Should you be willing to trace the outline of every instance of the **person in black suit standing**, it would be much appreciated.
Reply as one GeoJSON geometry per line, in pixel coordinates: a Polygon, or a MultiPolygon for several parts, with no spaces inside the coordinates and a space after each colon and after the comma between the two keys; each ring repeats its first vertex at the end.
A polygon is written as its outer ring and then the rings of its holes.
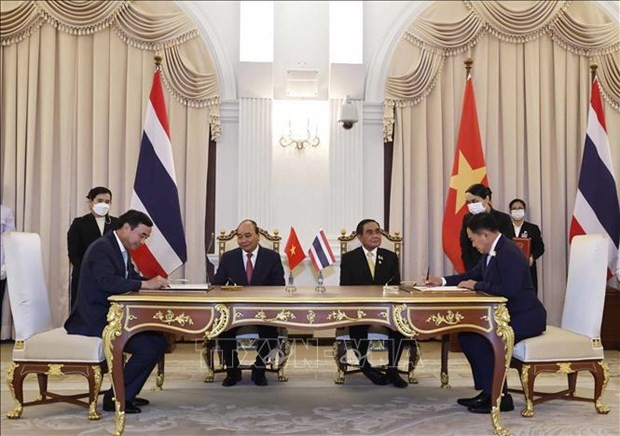
{"type": "Polygon", "coordinates": [[[67,233],[68,251],[69,260],[72,266],[70,300],[70,311],[74,307],[77,297],[81,263],[87,249],[93,242],[104,234],[116,228],[119,219],[108,214],[112,199],[112,192],[106,187],[99,186],[91,189],[86,196],[90,213],[74,219],[67,233]]]}
{"type": "MultiPolygon", "coordinates": [[[[285,286],[284,271],[280,256],[276,251],[265,248],[259,245],[260,235],[258,225],[252,220],[243,220],[236,229],[238,247],[223,254],[213,281],[213,285],[224,285],[228,283],[245,286],[285,286]]],[[[257,329],[261,339],[258,344],[258,354],[252,369],[252,379],[256,385],[263,386],[268,385],[268,381],[265,375],[265,366],[269,352],[277,346],[278,330],[275,326],[258,325],[257,329]]],[[[223,382],[223,386],[232,386],[242,379],[236,347],[236,333],[239,328],[232,328],[219,335],[219,343],[227,370],[227,375],[223,382]]]]}
{"type": "MultiPolygon", "coordinates": [[[[482,255],[476,266],[463,274],[442,277],[434,277],[427,280],[427,285],[455,285],[507,298],[507,308],[510,315],[510,325],[513,329],[516,343],[527,338],[538,336],[544,332],[546,327],[546,310],[537,297],[532,283],[528,262],[519,248],[507,237],[501,234],[494,217],[490,214],[479,214],[472,216],[467,225],[467,232],[473,245],[482,255]]],[[[472,369],[475,388],[482,390],[476,397],[457,399],[458,403],[467,407],[471,413],[490,413],[492,408],[491,393],[494,359],[492,349],[487,339],[477,333],[466,332],[459,334],[459,343],[472,369]]],[[[512,398],[503,387],[505,391],[500,404],[500,411],[509,411],[514,409],[512,398]]]]}
{"type": "MultiPolygon", "coordinates": [[[[357,225],[356,234],[362,246],[342,255],[340,270],[340,286],[361,285],[400,285],[399,261],[397,255],[391,251],[379,247],[381,244],[382,236],[379,224],[374,219],[364,219],[357,225]]],[[[368,332],[370,325],[354,325],[349,327],[349,334],[359,357],[359,361],[362,373],[375,384],[384,385],[391,382],[395,387],[404,388],[409,384],[399,376],[397,367],[402,351],[403,334],[391,329],[387,343],[388,355],[388,364],[385,376],[370,365],[367,358],[369,342],[368,337],[368,332]]]]}
{"type": "Polygon", "coordinates": [[[517,237],[520,238],[528,238],[531,240],[530,253],[528,260],[534,289],[538,294],[538,285],[536,261],[543,254],[545,249],[540,230],[538,226],[524,220],[527,208],[524,200],[516,198],[509,203],[509,207],[512,224],[512,232],[505,235],[511,238],[517,237]]]}
{"type": "MultiPolygon", "coordinates": [[[[141,277],[133,267],[129,254],[133,250],[143,245],[151,233],[153,221],[141,211],[129,210],[118,219],[118,229],[105,234],[90,245],[83,258],[76,304],[64,325],[66,331],[70,334],[101,337],[107,323],[106,319],[110,304],[107,297],[142,289],[158,289],[168,285],[168,280],[159,276],[149,279],[141,277]]],[[[127,342],[124,350],[132,355],[125,364],[124,371],[126,403],[125,413],[141,413],[140,407],[149,404],[148,400],[136,397],[155,366],[162,358],[168,344],[161,332],[143,332],[135,335],[127,342]]],[[[111,389],[104,394],[103,407],[104,411],[115,411],[112,388],[111,389]]]]}
{"type": "Polygon", "coordinates": [[[500,233],[507,235],[512,231],[512,223],[509,215],[494,209],[492,206],[492,193],[491,189],[482,184],[478,183],[470,186],[466,191],[465,198],[469,212],[464,216],[460,235],[461,255],[464,265],[466,271],[472,269],[478,262],[481,256],[479,252],[474,248],[467,234],[467,221],[474,215],[485,212],[491,214],[497,222],[500,233]]]}

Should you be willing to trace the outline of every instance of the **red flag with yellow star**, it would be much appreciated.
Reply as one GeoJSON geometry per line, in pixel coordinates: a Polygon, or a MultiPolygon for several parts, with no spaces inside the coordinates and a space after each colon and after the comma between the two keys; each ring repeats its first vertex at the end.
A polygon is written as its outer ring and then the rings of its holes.
{"type": "Polygon", "coordinates": [[[461,273],[465,270],[461,255],[459,236],[464,216],[468,211],[465,199],[465,190],[474,183],[481,183],[488,187],[487,172],[482,147],[471,75],[468,75],[465,88],[460,126],[454,157],[449,189],[446,201],[442,230],[443,247],[444,251],[452,263],[456,271],[461,273]]]}
{"type": "Polygon", "coordinates": [[[306,255],[302,248],[296,233],[292,226],[285,248],[285,252],[288,259],[289,269],[292,271],[298,264],[302,262],[306,255]]]}

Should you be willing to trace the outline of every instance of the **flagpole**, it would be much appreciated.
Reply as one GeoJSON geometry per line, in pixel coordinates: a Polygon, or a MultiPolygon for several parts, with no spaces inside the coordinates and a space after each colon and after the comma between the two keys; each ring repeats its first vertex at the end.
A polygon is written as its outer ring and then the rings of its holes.
{"type": "Polygon", "coordinates": [[[156,69],[160,69],[161,64],[163,59],[161,55],[156,55],[154,56],[154,60],[156,67],[156,69]]]}
{"type": "Polygon", "coordinates": [[[590,66],[591,72],[591,82],[595,82],[594,81],[596,78],[598,65],[596,63],[592,63],[590,66]]]}
{"type": "Polygon", "coordinates": [[[464,61],[466,72],[466,81],[469,76],[470,75],[473,63],[473,59],[472,58],[468,58],[464,61]]]}
{"type": "Polygon", "coordinates": [[[296,287],[294,284],[294,279],[292,269],[290,269],[289,272],[289,276],[287,285],[285,288],[285,292],[289,293],[293,293],[297,291],[296,287]]]}
{"type": "Polygon", "coordinates": [[[315,288],[315,292],[320,293],[325,293],[326,291],[326,289],[323,284],[324,280],[323,278],[322,269],[318,271],[318,277],[317,281],[318,283],[316,287],[315,288]]]}

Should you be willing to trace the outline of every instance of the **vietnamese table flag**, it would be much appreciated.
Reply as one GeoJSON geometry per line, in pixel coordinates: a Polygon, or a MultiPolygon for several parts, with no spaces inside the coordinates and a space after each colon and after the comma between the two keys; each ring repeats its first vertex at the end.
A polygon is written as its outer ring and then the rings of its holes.
{"type": "Polygon", "coordinates": [[[167,116],[159,68],[154,73],[152,86],[145,116],[145,121],[130,208],[144,212],[151,218],[154,224],[151,235],[146,244],[131,253],[131,257],[144,277],[152,277],[159,275],[166,277],[185,263],[187,259],[186,243],[181,213],[167,116]]]}
{"type": "Polygon", "coordinates": [[[285,252],[288,260],[289,268],[291,271],[300,263],[301,263],[306,256],[302,248],[294,228],[292,226],[285,247],[285,252]]]}
{"type": "Polygon", "coordinates": [[[481,183],[488,187],[487,174],[480,134],[474,93],[471,74],[467,76],[465,88],[461,119],[455,152],[449,188],[446,201],[442,229],[443,250],[451,261],[456,271],[462,273],[465,269],[461,256],[460,242],[459,237],[464,216],[468,211],[465,199],[465,192],[472,184],[481,183]]]}

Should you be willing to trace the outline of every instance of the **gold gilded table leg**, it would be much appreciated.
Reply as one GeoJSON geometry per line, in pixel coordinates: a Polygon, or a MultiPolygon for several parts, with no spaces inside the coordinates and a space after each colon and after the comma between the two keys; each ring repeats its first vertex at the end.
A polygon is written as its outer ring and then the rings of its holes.
{"type": "Polygon", "coordinates": [[[115,340],[121,336],[123,330],[121,322],[124,314],[124,306],[117,303],[111,303],[107,318],[107,323],[102,335],[104,350],[109,371],[111,375],[114,394],[115,406],[115,428],[113,434],[115,436],[119,436],[123,434],[125,423],[125,393],[123,367],[123,350],[126,340],[121,339],[117,341],[115,340]]]}
{"type": "Polygon", "coordinates": [[[499,304],[494,311],[494,320],[497,327],[495,331],[496,335],[489,336],[493,350],[495,362],[493,371],[492,396],[494,406],[491,408],[491,418],[495,435],[505,436],[510,434],[509,431],[501,426],[500,417],[500,407],[503,387],[505,382],[506,376],[513,350],[514,340],[514,332],[509,324],[510,316],[505,304],[499,304]]]}

